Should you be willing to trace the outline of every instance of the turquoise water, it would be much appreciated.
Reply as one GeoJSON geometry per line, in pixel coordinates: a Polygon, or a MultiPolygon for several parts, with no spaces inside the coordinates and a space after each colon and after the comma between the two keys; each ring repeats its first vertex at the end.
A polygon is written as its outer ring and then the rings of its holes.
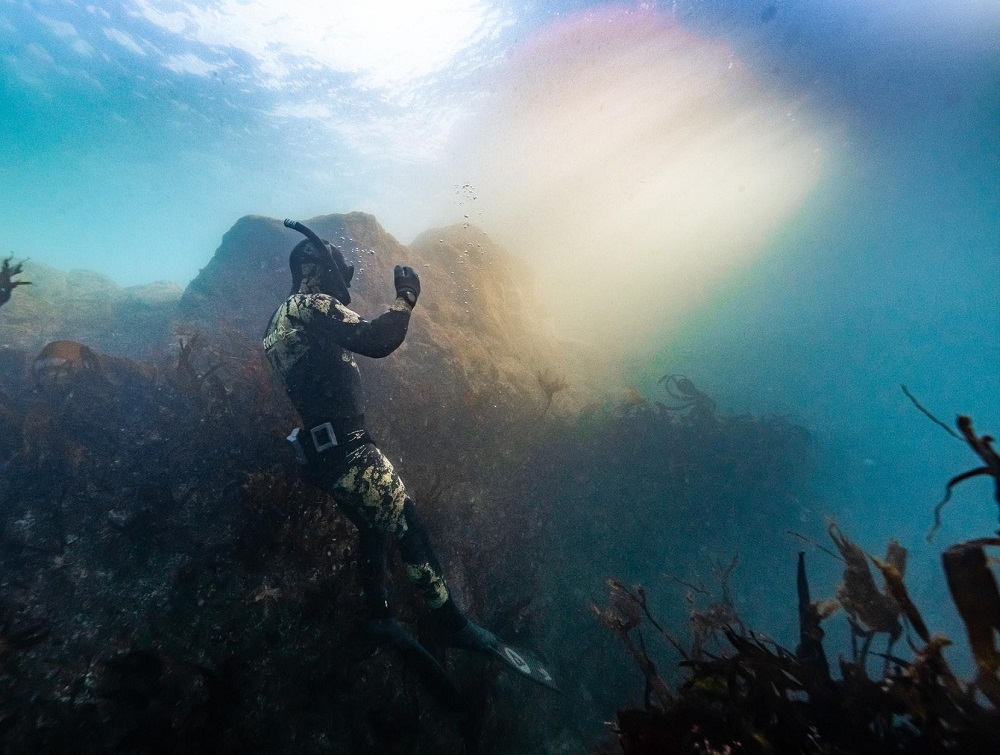
{"type": "MultiPolygon", "coordinates": [[[[521,102],[507,65],[528,49],[544,83],[548,39],[566,27],[614,47],[621,28],[638,26],[673,44],[675,28],[710,59],[724,49],[749,76],[740,106],[759,103],[796,143],[821,144],[822,162],[774,217],[753,220],[752,254],[710,280],[684,308],[671,312],[662,331],[631,289],[641,277],[618,273],[633,262],[626,251],[672,229],[668,211],[641,239],[618,227],[626,252],[608,250],[602,262],[613,285],[587,278],[586,297],[601,296],[625,331],[641,322],[643,337],[619,354],[628,381],[652,394],[663,373],[686,373],[727,410],[786,414],[812,431],[820,458],[816,506],[801,527],[814,533],[831,514],[862,544],[878,553],[890,536],[911,548],[914,598],[948,634],[962,633],[949,609],[938,561],[941,546],[996,530],[997,514],[988,480],[971,481],[956,492],[934,546],[923,541],[946,479],[977,464],[971,452],[921,416],[898,387],[903,382],[943,421],[967,412],[982,432],[1000,432],[1000,15],[995,3],[807,2],[487,3],[472,0],[409,5],[375,4],[370,16],[348,4],[302,4],[291,14],[274,3],[140,1],[96,4],[3,1],[0,13],[0,251],[58,267],[95,269],[126,285],[165,279],[186,285],[208,261],[222,234],[243,214],[306,217],[330,212],[369,211],[404,243],[432,225],[472,220],[501,241],[511,237],[510,218],[548,199],[529,169],[498,161],[493,170],[520,169],[518,181],[493,183],[476,203],[457,191],[466,165],[491,166],[485,145],[468,143],[477,134],[530,143],[535,109],[544,111],[578,83],[560,79],[536,101],[521,102]],[[523,108],[524,121],[481,123],[494,95],[523,108]]],[[[715,91],[695,72],[674,83],[668,76],[687,52],[655,71],[665,89],[609,68],[607,81],[641,82],[643,97],[715,91]]],[[[646,110],[631,102],[613,164],[644,163],[647,145],[646,110]]],[[[576,297],[572,247],[547,271],[540,292],[556,301],[576,297]]],[[[570,193],[585,190],[577,176],[607,176],[608,167],[590,165],[592,141],[571,143],[570,193]]],[[[739,131],[745,123],[728,89],[716,116],[697,111],[699,128],[739,131]]],[[[671,275],[652,255],[656,296],[672,300],[671,275]]],[[[525,245],[514,250],[544,268],[552,250],[525,245]]],[[[621,195],[648,196],[623,173],[621,195]]],[[[742,220],[718,211],[704,228],[742,220]]],[[[814,168],[793,163],[789,181],[814,168]]],[[[774,547],[798,548],[777,532],[774,547]]],[[[760,202],[736,205],[753,217],[760,202]]]]}

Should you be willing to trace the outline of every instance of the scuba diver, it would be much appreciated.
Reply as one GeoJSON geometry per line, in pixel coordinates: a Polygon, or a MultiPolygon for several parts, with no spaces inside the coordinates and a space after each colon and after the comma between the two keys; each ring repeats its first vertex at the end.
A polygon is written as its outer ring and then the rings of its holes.
{"type": "Polygon", "coordinates": [[[455,603],[416,507],[398,474],[367,431],[364,418],[365,400],[355,354],[376,358],[387,357],[403,343],[421,289],[419,277],[412,267],[397,265],[394,270],[395,300],[387,311],[369,322],[348,308],[353,270],[341,251],[301,223],[286,219],[283,224],[307,237],[292,249],[289,260],[292,278],[291,293],[271,317],[263,341],[264,351],[304,424],[289,436],[305,480],[331,495],[342,512],[358,528],[360,581],[369,612],[366,629],[378,640],[395,647],[435,674],[444,675],[440,665],[394,617],[385,584],[387,535],[396,540],[406,575],[430,610],[445,646],[473,650],[498,658],[509,667],[543,685],[557,689],[549,673],[529,655],[515,650],[466,617],[455,603]]]}

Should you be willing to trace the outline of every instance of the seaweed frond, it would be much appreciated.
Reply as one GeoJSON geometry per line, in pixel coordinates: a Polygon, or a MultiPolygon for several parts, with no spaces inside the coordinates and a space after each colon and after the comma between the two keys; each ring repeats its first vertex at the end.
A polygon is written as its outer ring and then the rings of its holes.
{"type": "Polygon", "coordinates": [[[13,291],[17,286],[31,285],[31,281],[18,280],[14,280],[14,277],[22,273],[22,262],[12,264],[13,257],[10,256],[0,261],[0,306],[6,303],[10,300],[13,291]]]}
{"type": "Polygon", "coordinates": [[[956,423],[963,438],[984,463],[984,466],[978,467],[959,474],[948,481],[944,498],[938,503],[934,510],[934,524],[927,536],[928,543],[932,540],[934,535],[941,525],[941,512],[950,499],[954,488],[958,484],[968,479],[979,476],[990,476],[994,478],[995,484],[994,498],[1000,507],[1000,456],[993,447],[994,438],[988,435],[978,436],[973,429],[971,418],[965,415],[958,415],[956,423]]]}
{"type": "Polygon", "coordinates": [[[548,368],[537,373],[536,378],[540,387],[546,396],[546,403],[541,414],[544,416],[551,404],[555,394],[568,388],[569,384],[563,375],[559,374],[548,368]]]}

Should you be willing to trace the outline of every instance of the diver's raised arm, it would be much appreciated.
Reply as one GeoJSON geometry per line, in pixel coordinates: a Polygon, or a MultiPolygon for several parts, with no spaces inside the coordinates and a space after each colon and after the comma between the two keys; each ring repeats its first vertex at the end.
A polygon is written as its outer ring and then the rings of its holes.
{"type": "Polygon", "coordinates": [[[343,305],[337,304],[329,312],[331,338],[344,349],[368,357],[381,358],[389,355],[403,343],[407,332],[410,315],[420,293],[419,275],[410,267],[397,265],[394,270],[394,284],[397,298],[388,311],[371,321],[367,321],[343,305]]]}

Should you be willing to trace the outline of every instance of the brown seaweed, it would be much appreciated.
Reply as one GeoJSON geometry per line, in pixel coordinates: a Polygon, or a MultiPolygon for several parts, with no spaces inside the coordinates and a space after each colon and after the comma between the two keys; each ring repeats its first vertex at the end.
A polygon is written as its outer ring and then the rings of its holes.
{"type": "Polygon", "coordinates": [[[694,408],[694,413],[709,416],[716,410],[716,403],[709,395],[697,388],[693,382],[687,376],[676,374],[665,374],[657,381],[663,385],[667,393],[673,401],[677,402],[675,406],[660,406],[667,410],[674,411],[694,408]]]}
{"type": "MultiPolygon", "coordinates": [[[[803,553],[799,553],[797,577],[800,642],[794,654],[750,630],[745,634],[725,629],[729,651],[699,659],[684,656],[679,665],[690,675],[677,690],[669,690],[668,705],[620,710],[613,727],[622,753],[832,753],[992,753],[1000,746],[1000,710],[998,706],[1000,655],[993,637],[1000,629],[1000,593],[982,548],[1000,545],[1000,538],[975,540],[950,548],[944,555],[945,569],[955,602],[966,625],[979,671],[973,685],[962,681],[951,670],[942,652],[951,642],[941,635],[931,635],[904,585],[905,551],[893,542],[885,559],[872,558],[886,582],[886,592],[877,590],[862,550],[831,523],[829,532],[848,565],[840,592],[852,626],[891,632],[902,614],[924,644],[914,647],[910,660],[885,653],[886,664],[880,678],[870,678],[861,663],[841,660],[839,680],[830,676],[820,623],[830,614],[829,601],[812,602],[803,553]],[[993,704],[985,706],[976,695],[978,690],[993,704]]],[[[613,581],[616,634],[639,633],[648,613],[644,594],[639,586],[627,591],[613,581]]],[[[664,680],[649,678],[656,670],[643,660],[646,687],[667,686],[664,680]]]]}
{"type": "Polygon", "coordinates": [[[654,708],[665,711],[670,705],[674,697],[668,686],[657,672],[655,664],[648,654],[642,634],[638,630],[633,638],[632,632],[642,623],[644,615],[658,628],[663,631],[649,613],[644,589],[640,587],[630,589],[616,580],[608,580],[611,596],[611,605],[606,609],[599,608],[595,605],[590,606],[600,622],[620,639],[643,674],[645,681],[644,701],[647,709],[654,708]]]}
{"type": "Polygon", "coordinates": [[[921,639],[928,644],[931,640],[929,632],[919,611],[910,598],[903,580],[905,569],[905,559],[906,551],[893,540],[889,545],[891,555],[894,547],[902,552],[901,560],[894,560],[888,556],[884,561],[876,557],[871,557],[873,562],[882,574],[889,594],[900,608],[903,614],[921,639]]]}
{"type": "Polygon", "coordinates": [[[19,286],[31,285],[31,281],[18,280],[14,280],[14,277],[22,273],[22,263],[11,264],[14,257],[10,256],[0,261],[0,306],[6,304],[10,299],[14,289],[19,286]]]}
{"type": "Polygon", "coordinates": [[[546,402],[541,415],[544,416],[550,407],[555,394],[568,388],[569,384],[565,377],[548,368],[537,373],[536,376],[539,386],[546,395],[546,402]]]}
{"type": "Polygon", "coordinates": [[[954,487],[963,481],[979,476],[990,476],[994,478],[994,499],[1000,506],[1000,454],[993,448],[994,438],[988,435],[978,436],[973,429],[971,418],[965,415],[958,415],[956,423],[963,438],[969,446],[980,458],[984,462],[983,466],[972,469],[955,476],[947,482],[945,496],[934,509],[934,525],[926,537],[930,542],[941,524],[941,511],[950,500],[954,487]]]}
{"type": "Polygon", "coordinates": [[[732,574],[738,563],[739,559],[737,554],[726,565],[717,560],[712,567],[713,575],[719,583],[721,595],[718,600],[711,601],[704,609],[699,608],[695,594],[711,595],[709,589],[699,580],[697,585],[675,580],[689,588],[684,598],[689,610],[689,622],[692,634],[692,648],[689,655],[696,660],[702,658],[707,644],[712,639],[718,640],[730,628],[740,634],[745,633],[745,626],[735,607],[730,583],[732,574]]]}
{"type": "MultiPolygon", "coordinates": [[[[837,591],[838,600],[848,615],[852,633],[853,660],[864,666],[871,641],[876,634],[888,634],[887,654],[901,635],[902,629],[899,619],[902,609],[890,592],[882,592],[876,585],[868,565],[868,557],[860,547],[845,536],[835,522],[828,523],[828,533],[840,552],[845,562],[845,569],[843,579],[837,591]],[[861,650],[857,650],[856,641],[858,637],[864,638],[861,650]]],[[[901,575],[905,572],[905,550],[894,541],[889,544],[886,559],[901,575]]]]}
{"type": "Polygon", "coordinates": [[[963,543],[950,548],[943,554],[942,559],[950,592],[965,626],[977,668],[976,684],[995,706],[1000,707],[1000,654],[994,642],[994,633],[1000,631],[1000,594],[995,577],[989,568],[983,545],[1000,545],[1000,540],[990,539],[963,543]]]}

